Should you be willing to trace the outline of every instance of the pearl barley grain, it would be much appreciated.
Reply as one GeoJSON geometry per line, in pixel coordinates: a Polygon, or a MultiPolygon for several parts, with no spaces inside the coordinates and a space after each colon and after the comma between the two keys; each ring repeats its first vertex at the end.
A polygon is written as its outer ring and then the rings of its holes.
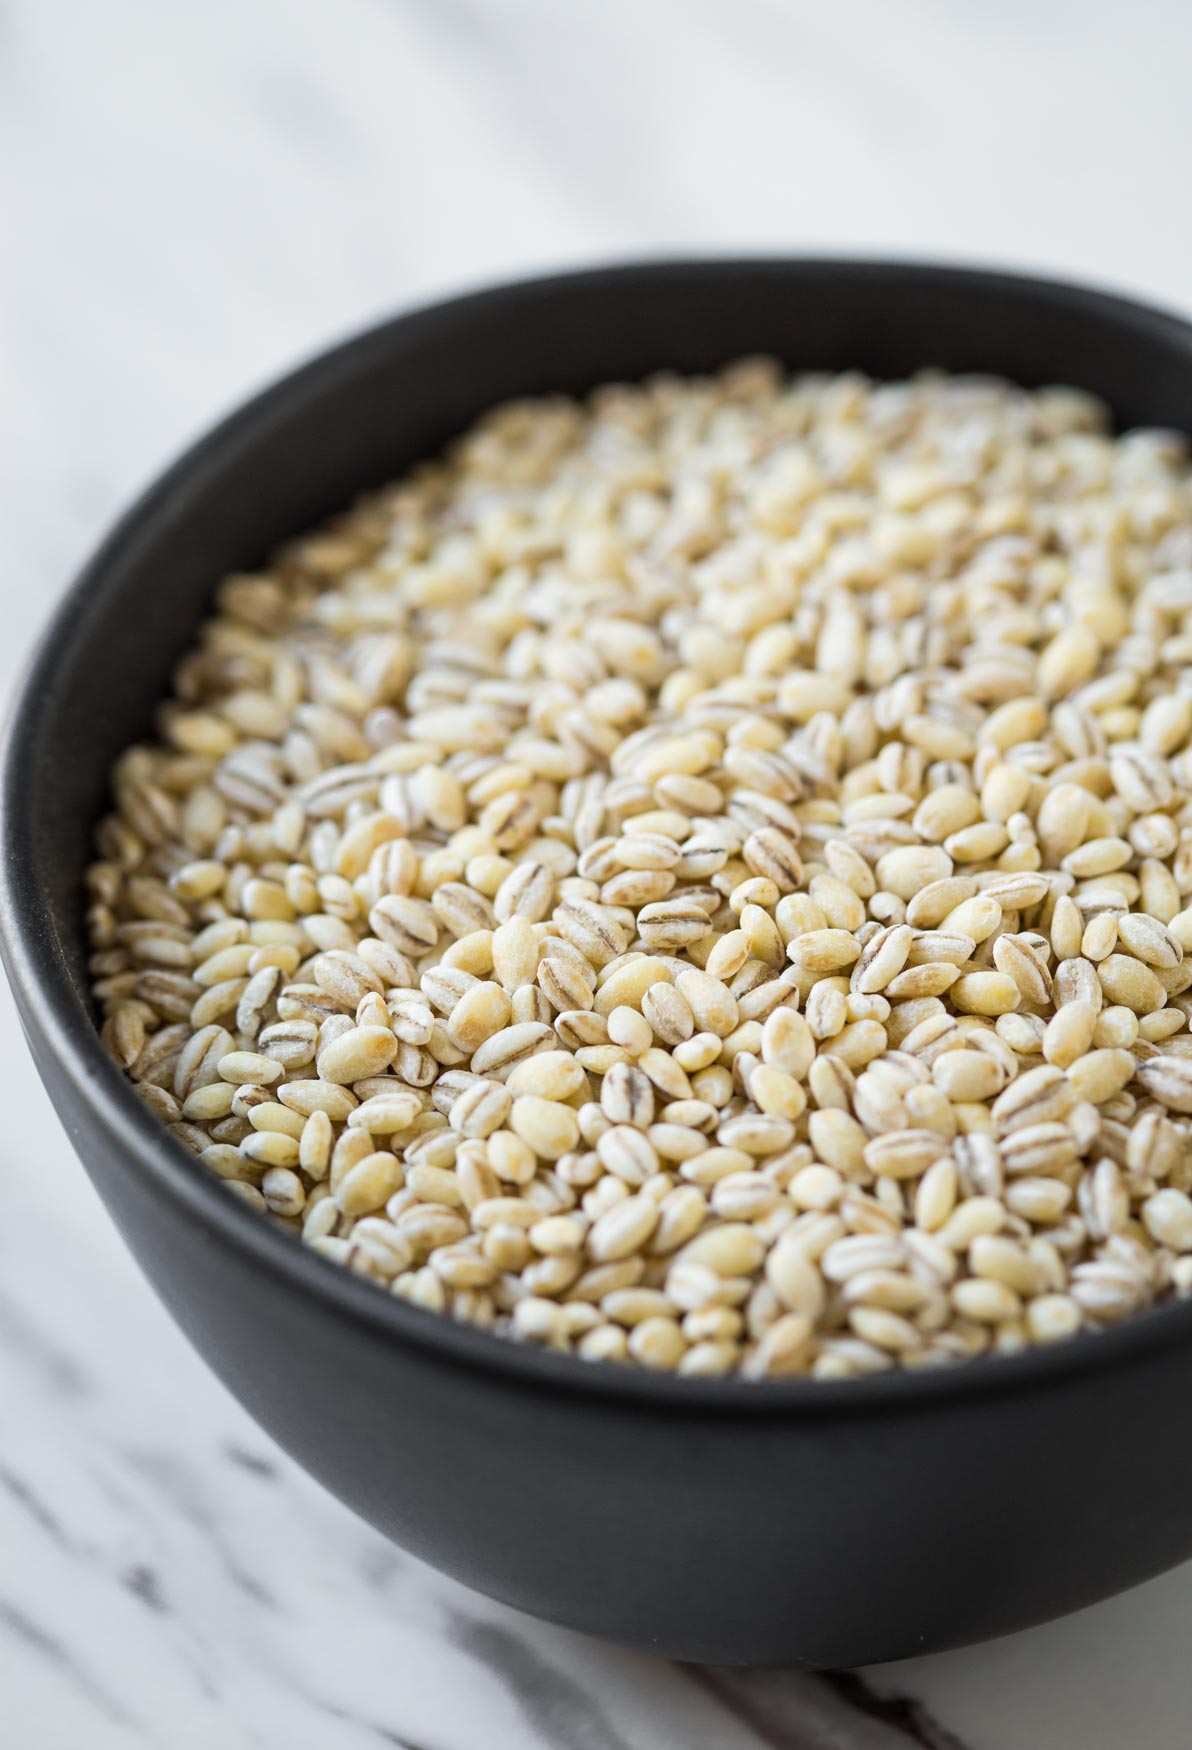
{"type": "Polygon", "coordinates": [[[434,463],[285,551],[265,573],[230,577],[160,716],[161,742],[122,755],[88,884],[93,986],[106,1046],[146,1104],[241,1200],[400,1299],[589,1360],[704,1376],[837,1378],[1062,1340],[1192,1286],[1192,485],[1180,445],[1114,439],[1090,396],[938,375],[878,386],[857,375],[785,379],[773,364],[751,359],[701,380],[674,377],[497,409],[434,463]]]}

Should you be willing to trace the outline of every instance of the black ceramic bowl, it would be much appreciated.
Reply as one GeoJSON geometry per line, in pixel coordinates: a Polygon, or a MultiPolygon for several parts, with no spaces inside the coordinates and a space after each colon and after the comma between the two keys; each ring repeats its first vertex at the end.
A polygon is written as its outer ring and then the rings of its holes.
{"type": "Polygon", "coordinates": [[[153,1121],[99,1046],[87,998],[80,884],[112,757],[144,731],[217,581],[434,451],[492,403],[515,394],[574,390],[667,367],[693,372],[762,350],[797,368],[859,368],[886,377],[928,365],[1084,386],[1107,398],[1120,422],[1192,428],[1192,326],[1087,290],[988,273],[901,265],[788,261],[649,265],[572,275],[482,293],[394,320],[334,350],[264,394],[196,446],[122,520],[65,600],[28,675],[11,730],[3,782],[3,956],[38,1067],[85,1166],[159,1295],[216,1371],[275,1438],[334,1492],[404,1547],[477,1588],[546,1618],[691,1661],[845,1666],[939,1648],[1025,1626],[1134,1583],[1192,1554],[1192,1494],[1183,1471],[1192,1436],[1192,1305],[1165,1306],[1109,1332],[1021,1356],[844,1383],[695,1381],[589,1365],[512,1344],[410,1307],[325,1261],[245,1208],[153,1121]]]}

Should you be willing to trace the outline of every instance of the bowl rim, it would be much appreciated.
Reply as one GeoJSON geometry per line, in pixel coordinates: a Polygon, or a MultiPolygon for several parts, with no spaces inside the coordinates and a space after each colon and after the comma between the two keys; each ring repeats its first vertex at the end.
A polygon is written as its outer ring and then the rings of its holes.
{"type": "Polygon", "coordinates": [[[242,1203],[151,1115],[108,1054],[69,973],[62,938],[32,858],[11,853],[33,808],[27,763],[46,730],[57,662],[104,590],[107,573],[154,533],[175,502],[202,493],[210,472],[242,443],[253,442],[302,406],[368,372],[396,333],[460,323],[507,303],[538,304],[580,281],[594,287],[761,278],[881,282],[925,290],[966,289],[1031,299],[1042,309],[1098,313],[1126,331],[1192,346],[1192,321],[1134,299],[1074,282],[978,266],[871,257],[708,255],[635,260],[516,279],[402,310],[320,351],[251,395],[184,449],[121,513],[54,608],[10,707],[0,783],[0,950],[28,1043],[35,1040],[76,1088],[91,1123],[141,1188],[192,1219],[215,1245],[228,1247],[286,1292],[305,1293],[327,1313],[378,1341],[408,1345],[444,1362],[531,1391],[555,1393],[690,1417],[732,1411],[755,1417],[837,1418],[1025,1394],[1122,1368],[1180,1345],[1192,1346],[1192,1301],[1168,1301],[1140,1312],[1101,1332],[1004,1355],[839,1380],[707,1378],[652,1372],[552,1352],[412,1305],[325,1258],[242,1203]]]}

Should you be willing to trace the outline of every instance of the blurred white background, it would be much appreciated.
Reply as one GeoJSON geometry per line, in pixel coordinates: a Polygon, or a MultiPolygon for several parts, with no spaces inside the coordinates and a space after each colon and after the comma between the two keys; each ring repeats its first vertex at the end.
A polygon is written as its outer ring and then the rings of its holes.
{"type": "MultiPolygon", "coordinates": [[[[0,688],[7,689],[55,595],[117,509],[191,436],[246,393],[313,350],[399,306],[497,277],[619,256],[691,252],[836,251],[999,262],[1089,278],[1192,309],[1192,236],[1185,189],[1192,150],[1192,10],[1181,0],[1011,0],[965,7],[938,0],[362,0],[7,0],[0,8],[0,461],[7,556],[0,578],[0,688]]],[[[0,1698],[25,1747],[413,1744],[449,1750],[547,1745],[586,1750],[746,1750],[771,1745],[948,1745],[934,1727],[808,1725],[803,1679],[718,1690],[490,1608],[396,1557],[270,1449],[166,1323],[105,1223],[35,1082],[4,995],[0,1089],[7,1120],[0,1236],[0,1698]],[[524,1638],[520,1680],[493,1665],[499,1636],[524,1638]],[[253,1597],[253,1584],[283,1595],[273,1614],[253,1597]],[[277,1465],[269,1496],[253,1463],[277,1465]]],[[[1192,1696],[1182,1625],[1192,1586],[1190,1570],[1035,1635],[881,1674],[981,1750],[1181,1750],[1192,1696]]]]}

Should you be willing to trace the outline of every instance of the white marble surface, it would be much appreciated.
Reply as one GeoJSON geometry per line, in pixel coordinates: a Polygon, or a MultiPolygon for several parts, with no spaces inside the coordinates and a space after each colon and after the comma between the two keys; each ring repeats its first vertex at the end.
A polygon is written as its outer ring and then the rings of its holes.
{"type": "MultiPolygon", "coordinates": [[[[982,258],[1088,275],[1192,308],[1192,231],[1186,212],[1192,12],[1177,0],[1014,0],[963,9],[943,0],[833,0],[831,6],[756,0],[210,0],[189,6],[142,0],[10,0],[0,8],[0,170],[5,264],[0,279],[0,470],[4,504],[0,681],[8,687],[55,593],[120,504],[194,432],[252,387],[312,349],[393,307],[443,290],[551,264],[654,251],[825,248],[982,258]]],[[[1192,1567],[1068,1621],[989,1646],[870,1673],[868,1694],[915,1698],[882,1719],[829,1679],[690,1671],[612,1650],[488,1604],[397,1553],[324,1494],[261,1435],[174,1331],[113,1235],[37,1084],[4,995],[0,1093],[8,1119],[0,1169],[0,1741],[29,1750],[281,1750],[406,1746],[413,1750],[892,1750],[911,1745],[979,1750],[1182,1750],[1191,1736],[1192,1666],[1185,1649],[1192,1567]]]]}

